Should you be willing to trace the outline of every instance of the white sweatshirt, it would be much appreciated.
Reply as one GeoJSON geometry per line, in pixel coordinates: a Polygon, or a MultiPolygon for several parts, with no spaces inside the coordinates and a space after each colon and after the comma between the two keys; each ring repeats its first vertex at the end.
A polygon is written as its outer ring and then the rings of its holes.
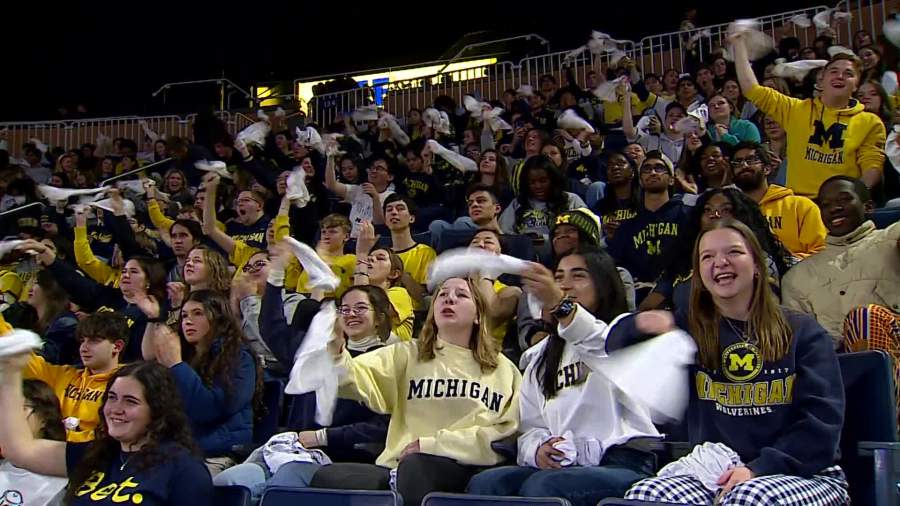
{"type": "Polygon", "coordinates": [[[601,374],[592,372],[608,357],[606,350],[606,337],[611,326],[595,318],[591,313],[579,305],[568,327],[558,327],[559,336],[566,341],[558,372],[558,383],[561,387],[553,398],[546,400],[535,375],[538,360],[546,347],[547,338],[533,348],[534,355],[524,373],[520,397],[520,427],[521,435],[518,439],[518,465],[537,467],[535,457],[537,449],[551,437],[561,437],[568,432],[577,453],[575,464],[581,466],[595,466],[599,464],[605,451],[613,446],[623,444],[632,439],[643,437],[661,437],[651,420],[649,412],[635,412],[625,406],[620,397],[621,393],[601,374]]]}

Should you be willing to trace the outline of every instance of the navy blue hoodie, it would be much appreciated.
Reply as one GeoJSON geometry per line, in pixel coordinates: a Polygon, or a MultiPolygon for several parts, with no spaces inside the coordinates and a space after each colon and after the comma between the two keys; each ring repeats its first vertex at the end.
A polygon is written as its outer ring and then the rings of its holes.
{"type": "MultiPolygon", "coordinates": [[[[328,446],[322,449],[335,461],[371,462],[374,456],[357,450],[353,447],[358,443],[385,443],[389,416],[375,413],[359,402],[347,399],[338,399],[331,425],[326,431],[328,446]]],[[[320,303],[312,299],[306,299],[299,302],[291,322],[286,321],[283,310],[281,288],[268,282],[262,299],[259,319],[260,335],[280,363],[289,371],[292,367],[296,352],[306,335],[306,331],[320,308],[320,303]]],[[[316,403],[315,392],[293,397],[288,414],[287,426],[293,430],[312,430],[322,428],[315,420],[316,403]]],[[[351,356],[359,354],[351,351],[351,356]]]]}
{"type": "MultiPolygon", "coordinates": [[[[839,366],[830,336],[811,316],[781,308],[793,334],[788,352],[779,361],[763,362],[753,342],[746,342],[733,329],[744,331],[744,322],[722,319],[719,330],[721,368],[712,370],[696,365],[691,367],[690,399],[687,414],[687,427],[691,444],[722,442],[740,455],[742,461],[758,476],[781,474],[809,477],[834,464],[839,456],[839,438],[843,423],[844,393],[839,366]]],[[[634,317],[627,317],[613,327],[606,346],[612,350],[642,338],[635,328],[634,317]]],[[[676,314],[677,326],[688,329],[686,312],[676,314]]]]}
{"type": "Polygon", "coordinates": [[[627,269],[634,278],[635,282],[652,282],[657,279],[665,263],[664,256],[673,250],[672,246],[679,238],[679,231],[687,223],[688,209],[683,204],[677,195],[657,210],[652,212],[641,205],[634,217],[621,223],[613,238],[608,245],[608,251],[616,261],[617,266],[627,269]]]}

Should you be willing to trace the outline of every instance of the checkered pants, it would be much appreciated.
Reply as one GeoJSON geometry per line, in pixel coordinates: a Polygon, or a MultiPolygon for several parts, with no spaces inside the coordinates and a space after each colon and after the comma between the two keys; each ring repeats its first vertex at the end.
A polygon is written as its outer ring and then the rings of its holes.
{"type": "MultiPolygon", "coordinates": [[[[832,466],[809,479],[785,475],[772,475],[751,479],[736,486],[715,504],[734,506],[839,506],[849,505],[848,485],[843,472],[839,466],[832,466]]],[[[717,494],[705,488],[698,479],[688,476],[675,476],[666,478],[647,478],[633,485],[625,495],[626,499],[663,502],[692,505],[713,505],[717,494]]]]}

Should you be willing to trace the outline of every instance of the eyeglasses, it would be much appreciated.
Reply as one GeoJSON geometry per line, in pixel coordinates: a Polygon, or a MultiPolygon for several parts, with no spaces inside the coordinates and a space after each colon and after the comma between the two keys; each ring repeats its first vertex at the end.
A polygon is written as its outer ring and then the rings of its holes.
{"type": "Polygon", "coordinates": [[[359,304],[352,307],[351,306],[343,305],[338,308],[338,311],[341,315],[346,316],[352,315],[357,316],[361,316],[365,314],[372,309],[370,306],[363,304],[359,304]]]}
{"type": "Polygon", "coordinates": [[[734,159],[730,161],[732,168],[738,168],[746,164],[749,166],[754,165],[761,162],[761,159],[757,156],[749,156],[742,159],[734,159]]]}
{"type": "Polygon", "coordinates": [[[368,173],[369,172],[388,172],[388,170],[386,167],[378,166],[372,166],[367,168],[368,173]]]}
{"type": "Polygon", "coordinates": [[[268,261],[262,260],[259,261],[245,264],[242,268],[242,272],[246,273],[253,272],[257,272],[264,268],[268,265],[268,261]]]}
{"type": "Polygon", "coordinates": [[[644,164],[640,169],[640,174],[648,174],[652,173],[661,174],[668,173],[668,167],[662,164],[644,164]]]}
{"type": "Polygon", "coordinates": [[[705,216],[712,218],[721,218],[728,217],[732,216],[733,212],[732,207],[728,207],[714,208],[707,206],[702,210],[705,216]]]}

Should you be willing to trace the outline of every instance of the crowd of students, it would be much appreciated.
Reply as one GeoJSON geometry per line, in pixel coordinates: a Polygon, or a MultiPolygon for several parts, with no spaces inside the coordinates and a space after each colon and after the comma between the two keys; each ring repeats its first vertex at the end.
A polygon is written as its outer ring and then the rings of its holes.
{"type": "MultiPolygon", "coordinates": [[[[712,54],[690,74],[643,74],[630,59],[590,76],[593,85],[618,79],[614,97],[599,98],[576,83],[571,71],[564,87],[551,74],[469,111],[445,97],[400,119],[384,112],[348,111],[333,124],[295,126],[277,114],[259,123],[269,135],[230,137],[222,125],[195,125],[195,142],[156,134],[70,151],[29,143],[22,162],[0,156],[0,228],[22,241],[6,243],[0,265],[1,333],[20,327],[40,333],[45,345],[36,353],[0,357],[0,500],[18,494],[19,503],[211,505],[214,486],[244,485],[256,501],[272,486],[396,490],[413,506],[431,491],[566,498],[575,505],[592,505],[609,496],[688,504],[848,505],[848,491],[837,448],[845,409],[836,353],[881,348],[900,360],[900,223],[878,228],[870,219],[876,207],[897,205],[900,194],[900,139],[893,126],[897,79],[881,60],[888,50],[861,31],[853,49],[800,48],[796,40],[781,40],[782,56],[791,61],[812,50],[829,60],[805,80],[787,82],[762,61],[750,62],[744,35],[730,38],[734,64],[712,54]],[[720,443],[732,452],[731,466],[712,478],[657,469],[648,442],[665,436],[651,414],[601,370],[621,351],[679,328],[690,333],[698,351],[691,365],[685,426],[691,444],[720,443]],[[265,414],[263,383],[287,377],[331,300],[336,308],[328,350],[339,374],[339,399],[326,426],[319,424],[322,399],[315,393],[288,396],[282,417],[288,432],[254,442],[254,427],[265,414]],[[487,275],[477,265],[428,289],[429,270],[439,253],[459,246],[528,259],[519,275],[487,275]],[[294,255],[290,238],[308,244],[339,280],[334,290],[319,289],[317,274],[294,255]],[[71,205],[80,197],[53,198],[56,189],[89,189],[117,173],[126,176],[97,202],[71,205]],[[513,455],[500,443],[515,438],[513,455]]],[[[650,387],[671,388],[647,371],[650,387]]]]}

